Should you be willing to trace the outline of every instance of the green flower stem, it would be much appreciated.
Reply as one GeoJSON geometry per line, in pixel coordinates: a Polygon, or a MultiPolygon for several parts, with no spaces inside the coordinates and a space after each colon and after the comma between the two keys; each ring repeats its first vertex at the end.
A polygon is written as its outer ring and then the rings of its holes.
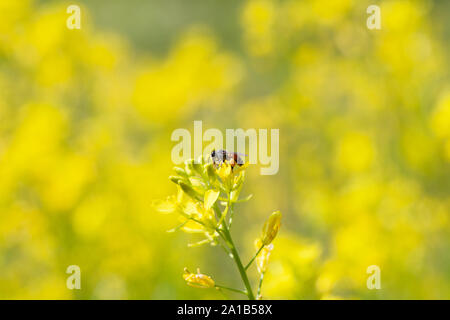
{"type": "Polygon", "coordinates": [[[250,261],[245,267],[245,270],[247,270],[251,265],[261,251],[264,247],[264,245],[262,245],[251,260],[250,261]]]}
{"type": "Polygon", "coordinates": [[[230,217],[228,222],[228,226],[231,231],[231,226],[233,221],[234,207],[234,203],[231,203],[230,206],[230,217]]]}
{"type": "MultiPolygon", "coordinates": [[[[225,251],[227,255],[231,257],[232,256],[231,253],[227,247],[223,244],[221,243],[223,242],[218,241],[218,243],[221,247],[225,251]]],[[[221,235],[220,231],[219,234],[220,235],[221,235]]]]}
{"type": "Polygon", "coordinates": [[[226,225],[224,223],[223,228],[223,233],[226,238],[227,238],[230,249],[236,264],[247,291],[246,290],[247,297],[248,295],[249,300],[255,300],[255,299],[248,277],[240,259],[239,255],[235,246],[232,239],[228,229],[226,225]]]}
{"type": "Polygon", "coordinates": [[[166,232],[171,233],[172,233],[180,229],[190,221],[188,220],[185,221],[179,225],[171,229],[166,231],[166,232]]]}
{"type": "Polygon", "coordinates": [[[262,282],[263,284],[264,274],[266,273],[262,272],[264,273],[261,273],[260,279],[257,292],[257,297],[259,297],[261,292],[262,282]]]}
{"type": "MultiPolygon", "coordinates": [[[[229,248],[232,256],[236,264],[242,279],[246,288],[246,293],[250,301],[251,300],[256,300],[254,295],[247,275],[237,250],[235,246],[228,228],[224,219],[223,222],[217,226],[220,230],[219,234],[221,234],[229,248]]],[[[222,218],[224,214],[220,210],[216,202],[213,207],[214,211],[215,211],[216,215],[222,218]]],[[[228,202],[230,201],[228,195],[228,202]]]]}
{"type": "Polygon", "coordinates": [[[237,289],[232,288],[219,285],[216,284],[215,287],[217,288],[224,289],[235,292],[240,293],[246,295],[248,294],[245,291],[237,289]]]}
{"type": "Polygon", "coordinates": [[[225,225],[225,218],[227,214],[230,207],[230,203],[228,200],[227,205],[225,209],[221,215],[221,216],[218,223],[219,229],[222,224],[225,225]]]}

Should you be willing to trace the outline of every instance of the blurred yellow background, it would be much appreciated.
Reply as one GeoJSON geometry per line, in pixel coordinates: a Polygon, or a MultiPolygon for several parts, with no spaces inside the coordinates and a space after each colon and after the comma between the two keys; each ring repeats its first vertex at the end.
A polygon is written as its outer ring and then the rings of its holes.
{"type": "Polygon", "coordinates": [[[183,267],[213,275],[215,281],[241,286],[239,275],[231,260],[214,247],[187,248],[188,234],[164,232],[177,224],[176,218],[155,213],[151,201],[174,193],[176,188],[168,179],[172,169],[170,135],[175,128],[193,129],[193,120],[202,120],[204,128],[280,128],[280,170],[276,176],[260,176],[258,166],[249,167],[244,194],[255,194],[251,202],[237,206],[232,231],[245,261],[254,253],[253,242],[267,216],[277,208],[283,212],[282,228],[275,242],[263,289],[263,297],[278,299],[436,299],[450,299],[450,85],[449,77],[450,1],[280,0],[75,1],[81,8],[81,30],[69,30],[66,26],[68,1],[0,0],[0,299],[193,299],[224,298],[218,291],[187,287],[182,277],[183,267]],[[381,7],[382,30],[367,30],[367,7],[375,3],[381,7]],[[81,269],[81,290],[66,289],[66,267],[77,264],[81,269]],[[368,290],[366,268],[371,265],[381,266],[381,290],[368,290]]]}

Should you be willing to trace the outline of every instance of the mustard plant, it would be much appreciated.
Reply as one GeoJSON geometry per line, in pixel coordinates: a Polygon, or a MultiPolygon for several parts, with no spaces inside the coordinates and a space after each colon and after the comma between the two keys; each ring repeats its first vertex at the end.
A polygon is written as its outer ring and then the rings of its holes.
{"type": "Polygon", "coordinates": [[[245,289],[237,289],[217,284],[210,276],[202,274],[198,269],[196,274],[184,269],[183,277],[187,285],[199,288],[214,288],[220,290],[228,290],[246,295],[250,300],[261,299],[261,289],[270,254],[273,248],[272,242],[280,228],[281,214],[278,210],[271,214],[263,228],[261,237],[255,240],[255,248],[256,252],[247,264],[243,264],[235,244],[230,230],[233,222],[233,216],[235,212],[235,205],[251,200],[252,195],[243,198],[239,197],[245,181],[245,173],[248,167],[248,163],[238,165],[232,162],[224,161],[219,164],[213,163],[201,156],[196,163],[192,158],[185,162],[184,168],[174,167],[175,175],[168,178],[177,185],[178,193],[163,200],[156,201],[155,205],[158,211],[165,213],[174,213],[178,215],[181,223],[169,232],[180,230],[189,233],[194,233],[202,235],[201,241],[187,245],[191,247],[207,244],[220,247],[232,258],[238,270],[245,289]],[[255,295],[248,277],[248,269],[255,261],[259,275],[259,281],[255,295]]]}

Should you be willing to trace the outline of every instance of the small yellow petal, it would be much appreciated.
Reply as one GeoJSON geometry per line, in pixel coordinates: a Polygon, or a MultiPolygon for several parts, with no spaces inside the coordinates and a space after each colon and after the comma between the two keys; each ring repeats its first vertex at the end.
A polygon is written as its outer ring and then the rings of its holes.
{"type": "Polygon", "coordinates": [[[202,275],[198,269],[197,274],[191,273],[186,267],[184,270],[183,279],[186,281],[187,285],[198,288],[211,288],[215,287],[215,283],[212,279],[212,278],[206,275],[203,274],[202,275]]]}
{"type": "Polygon", "coordinates": [[[217,173],[222,180],[224,180],[228,178],[232,172],[232,166],[227,163],[223,163],[219,168],[217,172],[217,173]]]}
{"type": "Polygon", "coordinates": [[[165,213],[172,213],[177,209],[177,205],[176,201],[174,197],[169,197],[165,200],[157,200],[153,202],[153,206],[158,212],[165,213]]]}

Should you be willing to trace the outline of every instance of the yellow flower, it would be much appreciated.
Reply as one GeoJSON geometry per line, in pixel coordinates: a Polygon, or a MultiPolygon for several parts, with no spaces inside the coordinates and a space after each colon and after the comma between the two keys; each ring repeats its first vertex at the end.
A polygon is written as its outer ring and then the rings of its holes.
{"type": "MultiPolygon", "coordinates": [[[[184,212],[189,216],[202,223],[200,224],[195,222],[194,224],[201,228],[203,231],[210,232],[215,230],[217,222],[215,218],[214,212],[210,209],[205,208],[202,203],[198,202],[190,202],[190,205],[186,206],[184,212]]],[[[183,227],[183,230],[187,232],[188,228],[183,227]]]]}
{"type": "Polygon", "coordinates": [[[264,225],[262,233],[262,243],[266,246],[270,244],[276,236],[281,225],[281,216],[282,216],[280,211],[277,211],[271,214],[271,215],[264,225]]]}
{"type": "Polygon", "coordinates": [[[217,169],[217,173],[222,180],[224,181],[229,178],[232,172],[232,168],[230,164],[226,162],[225,162],[217,169]]]}
{"type": "Polygon", "coordinates": [[[224,186],[226,190],[231,190],[237,188],[236,184],[239,180],[242,182],[245,170],[249,165],[248,161],[240,166],[236,165],[232,166],[228,161],[224,161],[216,170],[217,174],[222,181],[222,185],[224,186]]]}
{"type": "Polygon", "coordinates": [[[197,274],[191,273],[186,267],[184,270],[183,279],[186,281],[187,285],[198,288],[211,288],[215,287],[215,283],[212,279],[212,278],[206,275],[202,274],[201,274],[199,269],[197,269],[197,274]]]}
{"type": "Polygon", "coordinates": [[[167,200],[157,200],[153,201],[152,205],[158,212],[165,213],[172,213],[176,211],[177,209],[177,202],[174,196],[170,196],[165,199],[167,200]]]}
{"type": "Polygon", "coordinates": [[[246,162],[241,165],[235,165],[232,170],[234,175],[236,175],[242,172],[249,166],[249,162],[248,161],[246,162]]]}

